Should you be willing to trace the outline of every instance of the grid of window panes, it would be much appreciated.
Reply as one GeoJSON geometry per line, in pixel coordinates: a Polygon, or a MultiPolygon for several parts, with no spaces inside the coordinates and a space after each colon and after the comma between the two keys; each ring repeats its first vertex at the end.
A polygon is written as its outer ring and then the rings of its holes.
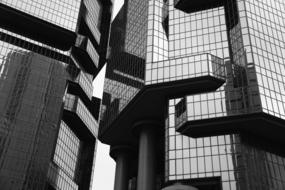
{"type": "MultiPolygon", "coordinates": [[[[113,98],[109,100],[112,101],[107,103],[109,104],[105,106],[101,106],[101,111],[100,109],[101,115],[101,120],[100,124],[101,130],[109,125],[127,105],[132,99],[134,95],[138,93],[140,89],[127,84],[123,82],[112,80],[105,78],[104,83],[104,92],[110,94],[113,98]]],[[[102,98],[106,98],[108,97],[104,97],[102,98]]]]}
{"type": "Polygon", "coordinates": [[[162,24],[163,14],[167,8],[167,4],[160,0],[151,0],[150,2],[149,0],[148,17],[148,21],[147,19],[148,24],[147,33],[147,50],[146,67],[149,68],[153,63],[154,62],[162,61],[168,59],[168,40],[162,24]]]}
{"type": "MultiPolygon", "coordinates": [[[[200,71],[203,65],[200,56],[201,55],[209,55],[216,56],[217,59],[221,59],[226,68],[229,64],[231,67],[231,62],[227,61],[229,58],[229,53],[227,31],[225,12],[225,8],[221,7],[213,8],[188,14],[174,8],[173,5],[173,0],[169,0],[169,57],[177,59],[177,64],[179,69],[178,73],[182,73],[180,79],[187,76],[186,73],[192,77],[191,73],[200,71]],[[183,61],[183,57],[195,58],[197,61],[196,67],[188,63],[188,60],[183,61]]],[[[219,117],[227,115],[226,99],[226,95],[230,88],[228,87],[233,85],[228,83],[232,76],[223,72],[227,82],[216,91],[202,94],[197,94],[186,97],[188,115],[189,119],[199,119],[213,117],[219,117]]],[[[175,69],[171,72],[178,72],[175,69]]]]}
{"type": "Polygon", "coordinates": [[[86,106],[84,104],[81,99],[77,96],[70,94],[67,93],[65,96],[64,104],[64,108],[78,115],[78,116],[86,126],[92,134],[96,137],[98,136],[98,127],[99,127],[97,122],[86,106]]]}
{"type": "Polygon", "coordinates": [[[129,53],[139,57],[143,59],[145,59],[146,55],[146,41],[148,29],[147,31],[148,6],[148,2],[150,1],[144,0],[133,0],[128,2],[127,10],[127,14],[125,40],[125,51],[129,53]]]}
{"type": "Polygon", "coordinates": [[[81,1],[79,0],[25,0],[0,0],[0,3],[2,3],[34,16],[40,18],[49,22],[70,30],[74,32],[76,28],[79,11],[81,1]]]}
{"type": "Polygon", "coordinates": [[[46,174],[53,149],[53,145],[56,135],[56,127],[59,119],[61,108],[62,99],[65,91],[65,85],[66,75],[65,71],[66,65],[63,63],[2,41],[0,41],[0,110],[1,122],[0,126],[1,130],[1,143],[0,147],[3,152],[0,157],[0,161],[2,166],[0,170],[0,184],[2,189],[40,189],[44,187],[46,178],[46,174]]]}
{"type": "MultiPolygon", "coordinates": [[[[210,54],[219,58],[224,59],[228,59],[229,55],[227,36],[227,31],[225,19],[225,11],[224,7],[214,8],[198,12],[187,14],[174,8],[173,0],[169,0],[169,58],[180,58],[199,55],[202,54],[210,54]]],[[[222,88],[219,90],[223,90],[223,86],[222,88]]],[[[183,68],[179,70],[184,70],[183,68]]]]}
{"type": "Polygon", "coordinates": [[[176,58],[168,60],[158,62],[154,62],[146,65],[151,67],[146,69],[146,84],[152,84],[164,82],[175,81],[184,79],[200,77],[207,76],[212,76],[219,79],[225,80],[226,76],[225,71],[225,67],[223,59],[217,57],[210,54],[199,54],[180,58],[176,58]]]}
{"type": "Polygon", "coordinates": [[[228,0],[226,6],[228,13],[228,23],[229,35],[232,51],[232,58],[229,62],[227,68],[227,72],[230,77],[228,81],[227,92],[227,104],[229,109],[229,113],[234,114],[246,113],[261,112],[261,106],[258,88],[257,87],[257,83],[256,74],[251,51],[252,51],[249,41],[248,29],[243,27],[247,22],[247,18],[245,17],[244,6],[242,6],[244,2],[238,1],[228,0]]]}
{"type": "Polygon", "coordinates": [[[92,76],[90,74],[83,72],[85,71],[80,71],[80,72],[75,80],[75,82],[77,82],[81,87],[89,98],[90,100],[92,97],[93,90],[92,83],[92,76]]]}
{"type": "Polygon", "coordinates": [[[227,110],[225,98],[225,93],[223,93],[219,91],[211,93],[206,93],[199,95],[195,95],[186,97],[187,103],[186,108],[187,106],[187,120],[196,120],[212,118],[222,117],[227,115],[227,110]]]}
{"type": "Polygon", "coordinates": [[[77,35],[77,37],[76,41],[75,46],[82,49],[83,51],[87,51],[86,52],[91,60],[92,60],[92,65],[93,63],[95,67],[98,67],[99,61],[99,56],[95,48],[90,40],[86,37],[82,35],[77,35]]]}
{"type": "Polygon", "coordinates": [[[263,112],[285,119],[285,90],[284,86],[285,68],[285,21],[285,15],[284,11],[285,7],[285,2],[282,0],[246,0],[239,3],[241,15],[247,19],[247,23],[242,26],[243,33],[248,32],[250,37],[249,39],[244,39],[251,42],[252,54],[257,77],[263,112]]]}
{"type": "Polygon", "coordinates": [[[95,65],[96,69],[98,67],[99,63],[99,56],[96,50],[90,40],[87,41],[86,51],[92,60],[94,65],[95,65]]]}
{"type": "Polygon", "coordinates": [[[100,28],[101,18],[102,10],[102,6],[100,2],[99,1],[101,0],[84,0],[84,5],[85,5],[87,10],[86,15],[86,22],[88,26],[91,30],[91,31],[98,43],[99,45],[101,35],[99,30],[100,28]]]}
{"type": "MultiPolygon", "coordinates": [[[[123,32],[123,48],[116,46],[112,47],[111,52],[106,71],[106,78],[104,84],[104,92],[103,103],[106,99],[106,109],[101,109],[102,123],[101,121],[102,130],[110,124],[135,96],[144,85],[145,64],[146,52],[148,7],[148,0],[136,0],[132,1],[128,1],[128,6],[122,7],[126,9],[126,15],[121,15],[124,19],[126,26],[121,26],[122,21],[114,19],[112,27],[113,27],[114,36],[121,36],[121,33],[116,33],[118,27],[120,31],[123,32]],[[117,21],[120,21],[120,25],[117,27],[117,21]]],[[[111,44],[117,43],[116,38],[111,38],[111,44]]]]}
{"type": "Polygon", "coordinates": [[[78,190],[78,186],[65,172],[58,168],[59,167],[52,162],[51,161],[47,176],[48,182],[57,190],[78,190]]]}
{"type": "MultiPolygon", "coordinates": [[[[3,167],[0,170],[0,186],[4,189],[21,189],[25,190],[36,189],[44,189],[46,184],[46,180],[50,160],[56,140],[56,132],[61,113],[63,97],[65,92],[67,79],[72,79],[84,86],[86,92],[92,91],[92,76],[88,76],[80,77],[78,82],[75,78],[78,74],[79,65],[74,66],[71,62],[72,58],[69,51],[62,51],[55,48],[8,31],[4,29],[0,29],[1,35],[0,48],[0,110],[2,119],[0,124],[2,140],[0,148],[7,153],[0,155],[0,162],[3,167]]],[[[0,0],[0,2],[70,30],[75,31],[79,9],[80,1],[62,1],[64,0],[41,1],[11,0],[13,1],[0,0]]],[[[70,179],[71,171],[75,169],[73,165],[71,170],[65,171],[56,169],[53,174],[58,189],[78,189],[78,186],[70,179]]],[[[79,101],[78,112],[79,114],[89,126],[93,133],[97,136],[98,130],[98,124],[83,103],[79,101]]],[[[90,41],[87,48],[89,52],[95,51],[90,46],[90,41]]],[[[70,160],[61,160],[61,163],[71,161],[70,160]]],[[[64,150],[68,152],[71,146],[64,150]]]]}
{"type": "Polygon", "coordinates": [[[110,71],[107,66],[107,72],[111,72],[115,77],[111,79],[108,78],[108,75],[106,76],[104,84],[104,92],[112,95],[111,107],[114,106],[112,112],[111,117],[117,117],[113,113],[119,114],[138,92],[142,88],[144,84],[144,80],[136,76],[138,72],[140,76],[142,71],[144,72],[143,64],[144,64],[142,60],[135,59],[128,59],[128,54],[126,58],[120,59],[115,56],[114,59],[110,60],[108,64],[116,64],[117,61],[121,62],[118,68],[113,68],[110,71]],[[136,62],[136,64],[133,63],[136,62]]]}
{"type": "MultiPolygon", "coordinates": [[[[284,158],[249,145],[243,142],[241,143],[238,135],[228,135],[194,139],[183,136],[175,132],[175,112],[175,106],[181,99],[170,100],[169,113],[169,117],[166,122],[166,181],[173,180],[207,177],[221,176],[223,190],[234,189],[246,190],[267,188],[265,189],[284,189],[284,179],[285,174],[284,167],[284,158]]],[[[229,114],[244,113],[248,113],[248,107],[252,111],[260,111],[260,104],[258,100],[258,91],[256,88],[256,82],[255,71],[253,65],[253,59],[250,53],[255,51],[250,48],[249,32],[255,34],[251,38],[258,36],[266,41],[268,37],[257,35],[252,28],[253,23],[248,24],[249,28],[245,27],[247,22],[245,10],[245,4],[248,3],[254,11],[259,9],[253,6],[256,3],[270,11],[268,4],[280,5],[281,1],[252,1],[237,1],[241,19],[231,27],[229,31],[233,53],[233,60],[229,61],[225,56],[227,71],[227,83],[224,87],[226,92],[218,90],[218,91],[186,97],[188,120],[193,120],[225,116],[229,114]]],[[[259,30],[272,31],[262,26],[261,16],[269,17],[279,16],[273,21],[284,23],[281,19],[281,12],[277,13],[271,10],[275,15],[257,13],[253,16],[255,23],[259,30]]],[[[257,45],[263,52],[259,51],[254,58],[256,64],[256,57],[263,55],[268,55],[272,58],[278,53],[279,57],[283,56],[282,50],[276,50],[275,54],[269,55],[266,46],[271,48],[272,44],[262,45],[261,42],[257,45]]],[[[281,40],[280,32],[283,25],[277,24],[279,28],[274,31],[281,40]]],[[[179,42],[177,42],[178,51],[172,55],[175,57],[179,55],[179,42]]],[[[199,44],[205,44],[205,41],[200,39],[199,44]]],[[[200,15],[202,11],[191,14],[200,15]]],[[[273,95],[273,97],[281,98],[279,96],[273,95]]],[[[272,76],[268,71],[264,76],[268,74],[272,76]]],[[[171,23],[170,25],[170,36],[171,34],[171,23]]],[[[199,26],[193,24],[194,28],[199,26]]],[[[265,22],[270,25],[270,21],[265,22]]],[[[183,16],[182,20],[187,19],[183,16]]],[[[177,23],[181,22],[177,19],[177,23]]]]}
{"type": "Polygon", "coordinates": [[[188,56],[194,54],[209,53],[218,57],[223,58],[229,58],[229,52],[224,50],[228,48],[227,33],[225,18],[225,11],[223,7],[214,8],[202,11],[189,14],[185,13],[174,8],[173,0],[169,0],[169,58],[188,56]]]}
{"type": "MultiPolygon", "coordinates": [[[[232,7],[234,2],[229,0],[225,7],[220,7],[187,14],[175,9],[170,4],[170,17],[169,33],[170,45],[175,51],[169,56],[178,57],[185,54],[195,55],[199,52],[209,52],[223,59],[226,67],[226,83],[216,91],[207,93],[188,96],[187,101],[187,120],[196,120],[210,118],[221,117],[229,115],[257,112],[261,110],[254,68],[252,66],[252,59],[245,49],[248,49],[248,43],[242,41],[242,39],[247,33],[243,36],[240,22],[244,23],[244,20],[239,21],[235,16],[232,7]],[[227,43],[227,29],[229,29],[230,41],[233,54],[233,59],[229,60],[229,49],[227,43]],[[197,48],[189,47],[185,47],[185,51],[180,47],[180,43],[193,44],[192,40],[196,41],[197,48]],[[227,15],[231,18],[226,18],[225,13],[226,10],[231,12],[227,15]],[[229,26],[226,26],[225,18],[229,20],[229,26]],[[178,17],[172,21],[170,19],[178,17]],[[182,31],[178,30],[183,27],[182,31]]],[[[188,68],[181,68],[179,72],[185,72],[188,68]]],[[[170,47],[170,52],[172,51],[170,47]]]]}
{"type": "Polygon", "coordinates": [[[115,93],[112,93],[113,96],[118,98],[120,101],[118,107],[118,111],[123,109],[132,98],[134,94],[138,93],[139,89],[128,85],[123,83],[123,82],[114,81],[107,79],[105,79],[106,86],[110,86],[108,87],[111,88],[115,85],[117,89],[115,93]]]}
{"type": "Polygon", "coordinates": [[[84,104],[82,101],[83,100],[78,99],[77,112],[79,116],[83,121],[92,134],[96,137],[98,136],[98,127],[99,127],[97,122],[86,106],[84,104]]]}
{"type": "Polygon", "coordinates": [[[80,149],[80,141],[79,139],[69,127],[62,121],[61,122],[61,123],[58,136],[57,141],[55,152],[53,160],[60,168],[62,170],[70,177],[68,178],[74,179],[78,160],[78,157],[80,149]]]}
{"type": "Polygon", "coordinates": [[[247,102],[248,98],[248,87],[242,88],[232,88],[230,84],[229,86],[225,85],[225,91],[218,90],[214,92],[191,95],[186,96],[186,109],[183,115],[183,120],[180,116],[175,118],[178,124],[182,124],[187,121],[191,121],[205,119],[229,116],[230,115],[245,114],[252,113],[248,110],[257,111],[248,106],[243,102],[247,102]]]}
{"type": "Polygon", "coordinates": [[[222,190],[256,190],[264,188],[280,190],[284,188],[285,182],[285,158],[269,152],[260,149],[258,145],[251,144],[246,141],[247,139],[236,134],[216,136],[201,138],[190,138],[175,131],[175,124],[174,120],[175,114],[175,105],[181,100],[179,99],[169,101],[169,116],[166,122],[166,139],[165,149],[166,153],[165,172],[165,181],[171,181],[203,178],[220,177],[221,181],[222,190]]]}
{"type": "MultiPolygon", "coordinates": [[[[232,113],[231,110],[236,110],[240,113],[245,101],[246,87],[242,87],[235,85],[235,81],[240,84],[243,79],[241,77],[242,70],[240,67],[246,65],[240,63],[240,55],[237,48],[240,37],[233,32],[240,33],[239,28],[234,28],[231,32],[231,41],[236,58],[235,62],[229,61],[229,53],[227,37],[227,28],[225,19],[225,11],[224,7],[220,7],[187,14],[173,8],[173,1],[170,1],[169,30],[169,56],[174,58],[204,53],[210,53],[219,57],[225,60],[226,66],[229,71],[234,70],[236,74],[239,78],[235,77],[233,72],[227,72],[227,83],[216,91],[202,94],[198,94],[186,97],[186,107],[188,120],[197,120],[201,119],[225,116],[232,113]]],[[[239,137],[236,135],[217,136],[205,138],[195,139],[183,136],[175,132],[175,105],[180,100],[170,100],[169,113],[169,117],[166,124],[166,181],[182,179],[190,179],[221,176],[222,180],[222,186],[224,190],[238,189],[242,189],[246,183],[244,179],[237,179],[237,167],[241,167],[236,162],[239,158],[240,151],[239,146],[239,137]]]]}

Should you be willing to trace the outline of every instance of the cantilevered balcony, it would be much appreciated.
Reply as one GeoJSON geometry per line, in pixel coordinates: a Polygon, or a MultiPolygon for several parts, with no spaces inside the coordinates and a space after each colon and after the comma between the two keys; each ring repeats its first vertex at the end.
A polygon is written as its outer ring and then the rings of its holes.
{"type": "Polygon", "coordinates": [[[64,107],[65,111],[68,111],[71,115],[72,116],[68,119],[74,122],[75,122],[74,125],[78,124],[78,126],[83,125],[85,125],[94,136],[97,137],[98,133],[98,124],[96,120],[95,120],[93,116],[81,100],[80,98],[74,95],[68,94],[65,95],[64,107]]]}
{"type": "Polygon", "coordinates": [[[76,35],[75,33],[71,31],[41,19],[16,9],[0,3],[0,27],[15,33],[29,38],[63,50],[69,50],[74,43],[75,43],[76,35]]]}
{"type": "Polygon", "coordinates": [[[96,16],[93,14],[97,11],[95,10],[93,10],[95,2],[89,1],[84,1],[84,3],[82,5],[82,15],[84,19],[84,20],[88,27],[90,31],[93,35],[98,44],[100,44],[101,33],[97,27],[98,23],[97,24],[96,16]],[[85,7],[89,7],[88,9],[85,7]],[[88,10],[89,9],[91,10],[88,10]]]}
{"type": "Polygon", "coordinates": [[[76,40],[75,47],[72,48],[72,51],[73,55],[83,63],[85,64],[81,65],[86,69],[86,71],[90,73],[94,73],[98,67],[99,60],[99,56],[96,50],[91,42],[87,37],[80,35],[78,35],[76,40]]]}
{"type": "Polygon", "coordinates": [[[180,100],[175,106],[175,127],[177,131],[184,135],[194,138],[236,133],[241,133],[250,134],[261,137],[266,138],[279,143],[285,144],[285,140],[284,136],[285,132],[285,120],[269,114],[262,112],[262,110],[258,111],[252,111],[239,108],[242,111],[233,113],[228,106],[225,105],[225,100],[219,99],[206,99],[202,100],[197,98],[204,95],[200,95],[188,96],[180,100]]]}
{"type": "MultiPolygon", "coordinates": [[[[156,85],[169,83],[169,84],[173,82],[178,83],[180,82],[183,83],[187,81],[188,85],[187,88],[190,94],[197,93],[207,92],[215,90],[224,84],[226,79],[225,69],[225,65],[223,59],[213,55],[206,53],[204,54],[192,55],[190,56],[163,61],[152,63],[152,68],[148,68],[146,72],[146,85],[156,85]]],[[[185,92],[182,93],[185,94],[185,92]]]]}
{"type": "Polygon", "coordinates": [[[87,75],[90,75],[86,73],[85,73],[82,71],[80,71],[80,72],[76,78],[74,82],[78,84],[85,93],[90,100],[92,99],[93,92],[92,81],[91,77],[87,75]]]}
{"type": "Polygon", "coordinates": [[[189,13],[204,10],[217,7],[222,6],[224,2],[224,0],[174,0],[174,4],[175,8],[179,9],[187,13],[189,13]]]}
{"type": "MultiPolygon", "coordinates": [[[[146,81],[144,86],[120,113],[120,114],[112,124],[101,128],[100,137],[104,143],[110,144],[120,142],[128,143],[133,140],[132,138],[130,125],[131,127],[135,121],[139,120],[142,116],[145,118],[157,118],[157,120],[163,121],[165,117],[165,106],[168,99],[181,97],[186,95],[190,95],[214,91],[225,83],[226,78],[224,60],[210,54],[205,53],[205,54],[194,55],[186,57],[167,60],[159,62],[151,63],[151,68],[146,67],[146,81]],[[120,132],[124,130],[124,134],[120,132]]],[[[115,103],[119,102],[113,101],[115,103]]]]}

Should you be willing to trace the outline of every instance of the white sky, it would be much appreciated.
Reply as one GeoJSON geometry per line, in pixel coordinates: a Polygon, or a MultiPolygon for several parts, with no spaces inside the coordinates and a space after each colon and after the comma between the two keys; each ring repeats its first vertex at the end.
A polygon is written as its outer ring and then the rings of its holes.
{"type": "MultiPolygon", "coordinates": [[[[115,167],[115,163],[109,156],[109,146],[103,144],[99,142],[97,147],[97,151],[95,169],[93,181],[93,186],[92,190],[113,190],[114,179],[115,167]]],[[[93,86],[94,84],[94,90],[93,95],[100,98],[102,97],[103,90],[103,86],[106,66],[104,66],[102,70],[98,75],[94,81],[93,86]]],[[[114,4],[114,8],[113,17],[116,15],[120,8],[123,4],[124,0],[115,0],[114,4]]]]}

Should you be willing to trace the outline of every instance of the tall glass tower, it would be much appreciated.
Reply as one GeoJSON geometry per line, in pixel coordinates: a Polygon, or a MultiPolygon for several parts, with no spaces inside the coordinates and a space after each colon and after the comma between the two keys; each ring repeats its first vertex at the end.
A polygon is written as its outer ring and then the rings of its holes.
{"type": "Polygon", "coordinates": [[[98,116],[100,101],[92,96],[93,89],[92,81],[106,61],[107,48],[112,4],[112,0],[55,0],[51,1],[41,0],[0,0],[0,127],[0,187],[4,190],[86,190],[90,189],[98,132],[98,116]]]}
{"type": "Polygon", "coordinates": [[[271,189],[281,190],[285,188],[285,153],[284,149],[285,119],[284,73],[285,65],[285,11],[285,3],[280,0],[141,0],[128,0],[112,24],[110,44],[110,53],[107,69],[99,134],[99,138],[104,142],[111,145],[110,155],[116,160],[115,190],[129,189],[134,190],[182,189],[217,190],[248,190],[271,189]]]}

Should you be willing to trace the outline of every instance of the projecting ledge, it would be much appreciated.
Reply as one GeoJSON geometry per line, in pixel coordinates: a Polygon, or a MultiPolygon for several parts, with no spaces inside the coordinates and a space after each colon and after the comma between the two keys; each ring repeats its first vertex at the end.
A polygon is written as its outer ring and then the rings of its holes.
{"type": "Polygon", "coordinates": [[[78,34],[77,37],[76,42],[74,47],[72,47],[72,54],[80,60],[80,63],[85,63],[80,65],[83,66],[88,73],[95,74],[96,71],[98,67],[99,61],[99,55],[91,42],[88,38],[89,37],[83,36],[78,34]]]}
{"type": "Polygon", "coordinates": [[[29,38],[63,50],[69,50],[74,43],[75,43],[76,35],[75,33],[66,29],[31,15],[21,11],[0,3],[0,27],[15,33],[29,38]]]}
{"type": "Polygon", "coordinates": [[[284,120],[268,114],[260,112],[261,113],[257,113],[242,115],[228,116],[216,118],[196,120],[186,120],[178,125],[176,126],[176,130],[182,134],[191,137],[195,138],[234,133],[239,133],[250,134],[268,139],[277,143],[285,145],[285,140],[284,136],[285,132],[285,122],[284,120]]]}
{"type": "Polygon", "coordinates": [[[64,108],[64,112],[63,114],[65,119],[66,117],[67,121],[67,122],[72,123],[72,125],[76,126],[79,128],[82,130],[85,128],[89,131],[87,132],[91,134],[95,137],[99,136],[98,135],[98,124],[94,117],[90,111],[79,97],[71,94],[67,94],[65,95],[64,108]],[[82,127],[80,127],[77,126],[81,126],[82,127]],[[87,126],[85,127],[84,127],[82,126],[87,126]]]}
{"type": "Polygon", "coordinates": [[[155,62],[154,65],[164,65],[164,67],[154,68],[146,71],[146,85],[158,85],[159,83],[165,85],[173,86],[172,90],[176,91],[179,87],[173,84],[189,84],[188,88],[192,88],[189,94],[193,94],[193,88],[200,92],[207,92],[212,91],[217,89],[225,83],[226,79],[226,72],[225,67],[224,60],[218,57],[208,53],[204,53],[184,57],[171,59],[164,61],[155,62]],[[152,73],[160,73],[159,76],[152,73]]]}
{"type": "MultiPolygon", "coordinates": [[[[164,122],[165,116],[166,103],[169,98],[175,98],[183,96],[187,94],[194,94],[201,93],[207,91],[212,91],[221,85],[225,81],[218,79],[214,79],[209,76],[199,77],[186,79],[149,85],[146,85],[132,100],[122,111],[115,121],[113,121],[111,125],[100,129],[99,139],[104,143],[112,145],[119,143],[130,144],[137,141],[132,132],[132,127],[135,122],[142,120],[146,118],[155,120],[162,123],[164,122]]],[[[156,126],[157,131],[163,131],[163,127],[156,126]]]]}
{"type": "Polygon", "coordinates": [[[204,10],[217,7],[222,6],[224,2],[224,0],[176,0],[174,1],[175,7],[176,8],[187,13],[195,12],[204,10]]]}

